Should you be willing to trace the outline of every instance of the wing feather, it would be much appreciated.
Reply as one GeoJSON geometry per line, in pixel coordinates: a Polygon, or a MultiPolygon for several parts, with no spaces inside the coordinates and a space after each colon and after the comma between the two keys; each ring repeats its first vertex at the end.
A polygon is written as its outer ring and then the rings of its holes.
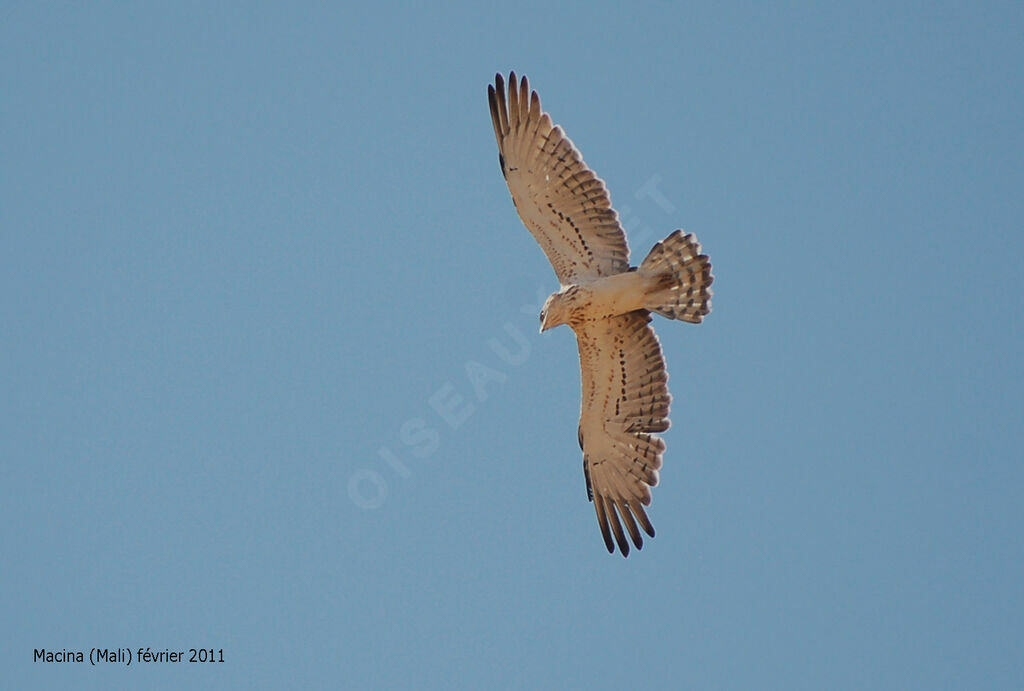
{"type": "Polygon", "coordinates": [[[519,215],[550,261],[560,282],[565,285],[584,279],[613,275],[628,270],[628,247],[624,233],[604,183],[585,163],[573,143],[542,109],[539,95],[530,89],[527,77],[518,80],[514,72],[509,75],[507,92],[502,75],[496,75],[495,84],[488,87],[489,104],[503,172],[519,215]]]}
{"type": "Polygon", "coordinates": [[[655,531],[642,505],[635,505],[631,504],[630,506],[644,531],[651,537],[655,537],[655,531]]]}
{"type": "Polygon", "coordinates": [[[629,544],[626,539],[621,524],[620,519],[616,512],[617,504],[612,500],[607,498],[603,498],[606,506],[606,513],[608,514],[613,534],[621,552],[624,556],[628,556],[629,550],[629,544]]]}
{"type": "Polygon", "coordinates": [[[605,508],[605,502],[603,496],[596,496],[592,498],[594,503],[598,521],[601,530],[605,545],[609,553],[613,553],[615,549],[608,523],[608,519],[605,508]]]}
{"type": "Polygon", "coordinates": [[[631,504],[624,502],[619,505],[619,512],[624,522],[632,540],[638,549],[642,549],[643,541],[631,511],[631,504]]]}
{"type": "Polygon", "coordinates": [[[636,549],[643,546],[640,528],[653,538],[654,529],[643,507],[651,503],[651,490],[658,482],[665,444],[655,433],[669,429],[670,396],[667,386],[668,377],[659,341],[650,324],[650,314],[644,309],[604,320],[584,323],[576,329],[581,364],[582,394],[580,429],[584,454],[585,472],[606,546],[613,552],[612,534],[623,556],[628,555],[629,547],[622,530],[623,522],[636,549]]]}

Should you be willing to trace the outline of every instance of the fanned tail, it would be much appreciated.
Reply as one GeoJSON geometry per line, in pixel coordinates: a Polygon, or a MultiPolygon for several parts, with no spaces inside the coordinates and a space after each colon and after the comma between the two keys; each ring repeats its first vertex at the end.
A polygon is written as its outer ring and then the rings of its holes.
{"type": "Polygon", "coordinates": [[[683,234],[681,230],[676,230],[664,240],[655,245],[639,267],[639,271],[649,278],[646,308],[668,318],[681,320],[699,324],[711,310],[711,286],[713,279],[709,258],[701,252],[701,246],[693,234],[683,234]]]}

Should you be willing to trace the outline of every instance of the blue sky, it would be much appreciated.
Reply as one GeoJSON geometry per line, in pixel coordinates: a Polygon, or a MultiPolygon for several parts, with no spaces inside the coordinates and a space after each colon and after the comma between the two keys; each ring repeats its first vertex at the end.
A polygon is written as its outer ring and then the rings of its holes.
{"type": "Polygon", "coordinates": [[[11,688],[1020,688],[1024,683],[1024,468],[1021,257],[1024,214],[1024,12],[1018,3],[847,3],[695,7],[661,4],[390,5],[6,3],[0,9],[0,383],[0,517],[3,521],[0,664],[11,688]],[[701,327],[657,320],[675,397],[665,465],[650,513],[659,535],[627,560],[606,554],[585,489],[576,437],[580,375],[571,331],[535,332],[540,301],[558,285],[543,255],[518,220],[498,168],[485,86],[510,68],[525,74],[609,188],[632,241],[635,262],[676,227],[698,234],[715,267],[715,310],[701,327]],[[85,650],[92,648],[224,649],[225,664],[99,667],[32,663],[34,648],[85,650]]]}

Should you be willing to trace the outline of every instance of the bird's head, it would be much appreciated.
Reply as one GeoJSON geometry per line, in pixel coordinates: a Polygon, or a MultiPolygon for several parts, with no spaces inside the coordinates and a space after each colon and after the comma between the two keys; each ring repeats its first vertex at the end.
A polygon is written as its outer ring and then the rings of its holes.
{"type": "Polygon", "coordinates": [[[562,312],[561,293],[554,293],[547,298],[541,311],[540,316],[540,332],[543,332],[561,324],[565,323],[562,317],[562,312]]]}

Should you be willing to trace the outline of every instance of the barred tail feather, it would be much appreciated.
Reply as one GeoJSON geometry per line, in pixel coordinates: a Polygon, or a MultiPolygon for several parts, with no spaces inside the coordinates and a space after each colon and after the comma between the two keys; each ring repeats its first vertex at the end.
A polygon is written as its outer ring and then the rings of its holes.
{"type": "Polygon", "coordinates": [[[639,267],[639,271],[649,278],[646,308],[668,318],[681,320],[699,324],[711,310],[711,286],[713,279],[709,258],[701,252],[701,246],[693,234],[683,234],[681,230],[677,230],[664,240],[655,245],[639,267]]]}

